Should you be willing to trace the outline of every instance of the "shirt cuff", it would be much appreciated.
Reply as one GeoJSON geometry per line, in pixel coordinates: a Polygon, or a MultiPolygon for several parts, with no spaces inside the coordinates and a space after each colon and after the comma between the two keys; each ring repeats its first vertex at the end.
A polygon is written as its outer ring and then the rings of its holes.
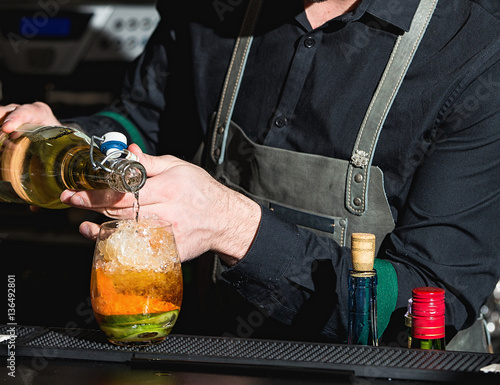
{"type": "Polygon", "coordinates": [[[301,248],[299,244],[299,234],[297,226],[282,219],[270,210],[261,206],[262,215],[259,227],[253,243],[250,249],[243,259],[233,266],[225,269],[222,275],[224,279],[234,286],[238,286],[243,283],[253,281],[272,284],[281,278],[292,261],[296,258],[296,254],[301,248]]]}

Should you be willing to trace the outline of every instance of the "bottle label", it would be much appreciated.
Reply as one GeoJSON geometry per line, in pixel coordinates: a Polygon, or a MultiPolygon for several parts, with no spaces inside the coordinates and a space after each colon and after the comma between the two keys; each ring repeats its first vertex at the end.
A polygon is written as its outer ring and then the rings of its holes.
{"type": "Polygon", "coordinates": [[[85,134],[79,131],[74,131],[73,134],[78,137],[84,140],[85,140],[86,143],[90,145],[91,142],[88,136],[85,134]]]}

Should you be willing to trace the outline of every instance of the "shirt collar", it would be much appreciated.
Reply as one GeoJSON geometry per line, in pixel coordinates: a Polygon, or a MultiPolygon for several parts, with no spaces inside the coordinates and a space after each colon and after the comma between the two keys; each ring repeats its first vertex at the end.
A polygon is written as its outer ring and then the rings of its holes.
{"type": "Polygon", "coordinates": [[[401,29],[407,32],[410,28],[413,17],[420,2],[420,0],[363,0],[355,11],[355,17],[360,17],[365,11],[376,17],[401,29]]]}
{"type": "MultiPolygon", "coordinates": [[[[359,20],[366,13],[367,13],[392,25],[403,31],[408,31],[410,27],[412,20],[420,0],[362,0],[358,7],[351,13],[339,17],[334,20],[340,20],[345,22],[359,20]]],[[[309,25],[307,18],[303,9],[302,0],[298,0],[296,3],[299,7],[302,7],[302,11],[297,14],[296,20],[305,27],[309,25]]]]}

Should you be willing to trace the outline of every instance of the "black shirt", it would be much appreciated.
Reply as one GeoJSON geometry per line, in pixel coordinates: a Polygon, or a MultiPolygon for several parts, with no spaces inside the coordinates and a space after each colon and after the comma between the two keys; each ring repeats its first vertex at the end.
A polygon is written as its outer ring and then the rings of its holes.
{"type": "MultiPolygon", "coordinates": [[[[440,286],[447,290],[447,324],[457,330],[471,324],[500,276],[500,227],[498,223],[500,200],[500,22],[478,5],[467,0],[440,0],[435,12],[382,129],[373,162],[384,171],[384,186],[397,228],[387,237],[378,257],[389,260],[397,273],[398,297],[396,308],[404,308],[414,286],[440,286]]],[[[301,0],[266,0],[263,6],[233,115],[233,119],[253,141],[270,146],[349,160],[359,127],[398,35],[408,30],[418,1],[363,0],[356,10],[336,18],[313,30],[308,23],[301,0]]],[[[194,0],[186,2],[157,2],[162,20],[146,51],[137,61],[125,81],[123,96],[103,115],[75,119],[89,131],[101,133],[110,129],[123,130],[152,153],[168,153],[190,159],[207,132],[210,116],[216,109],[235,40],[246,8],[247,1],[221,2],[194,0]]],[[[345,339],[347,291],[346,279],[350,266],[348,250],[283,220],[264,209],[260,229],[249,253],[242,261],[225,273],[224,277],[268,314],[286,324],[291,324],[317,288],[307,268],[317,261],[329,261],[336,294],[334,310],[312,333],[337,340],[345,339]]]]}

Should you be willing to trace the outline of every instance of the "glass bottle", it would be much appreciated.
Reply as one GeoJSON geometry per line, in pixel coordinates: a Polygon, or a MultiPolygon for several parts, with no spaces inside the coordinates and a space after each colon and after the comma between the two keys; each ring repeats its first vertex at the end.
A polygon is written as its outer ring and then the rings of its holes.
{"type": "Polygon", "coordinates": [[[421,287],[413,289],[412,294],[411,317],[411,340],[410,344],[411,348],[441,350],[445,350],[445,290],[433,287],[421,287]]]}
{"type": "Polygon", "coordinates": [[[407,347],[411,349],[411,345],[412,337],[411,335],[412,331],[412,322],[411,313],[412,303],[412,299],[411,297],[408,301],[407,307],[407,311],[404,316],[405,318],[405,323],[407,338],[407,347]]]}
{"type": "Polygon", "coordinates": [[[364,233],[352,233],[351,248],[353,267],[349,274],[348,299],[348,344],[378,346],[377,315],[377,274],[373,267],[375,255],[375,235],[364,233]]]}
{"type": "Polygon", "coordinates": [[[146,171],[140,163],[133,159],[134,155],[126,150],[127,144],[120,140],[125,138],[123,134],[111,133],[97,139],[102,141],[102,152],[92,140],[83,133],[71,127],[26,125],[9,134],[0,133],[0,202],[24,203],[52,209],[67,208],[60,200],[60,194],[66,189],[84,190],[110,188],[120,192],[136,192],[145,184],[146,171]]]}

